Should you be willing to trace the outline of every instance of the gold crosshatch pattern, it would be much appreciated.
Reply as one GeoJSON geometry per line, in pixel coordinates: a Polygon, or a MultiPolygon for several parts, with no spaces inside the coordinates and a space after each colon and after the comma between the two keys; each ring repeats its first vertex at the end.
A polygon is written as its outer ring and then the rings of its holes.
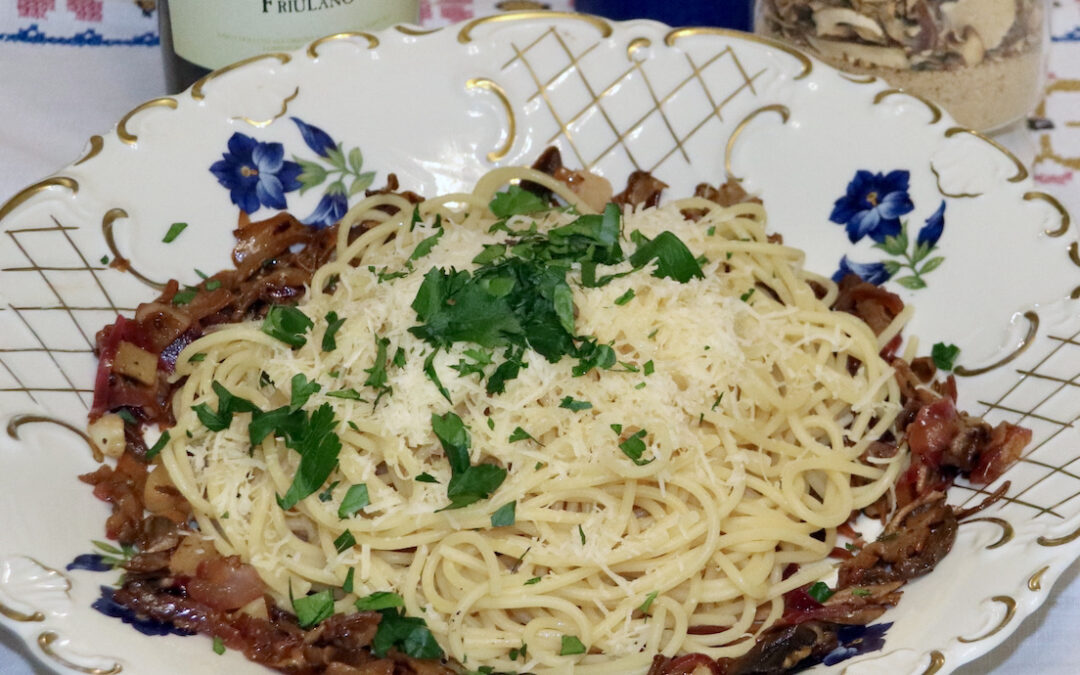
{"type": "MultiPolygon", "coordinates": [[[[688,51],[680,54],[685,63],[673,64],[684,72],[673,79],[665,70],[662,88],[650,78],[648,60],[640,54],[651,45],[647,39],[632,40],[626,50],[626,63],[617,67],[614,73],[605,73],[611,65],[610,53],[598,49],[602,42],[594,42],[575,51],[569,38],[553,26],[522,46],[512,41],[513,56],[501,66],[508,75],[530,81],[535,89],[525,102],[526,107],[540,100],[553,121],[555,129],[541,144],[543,148],[562,138],[572,152],[578,165],[592,169],[620,150],[634,169],[655,172],[674,156],[680,156],[687,165],[692,162],[686,146],[711,121],[725,122],[724,108],[741,96],[757,96],[755,82],[766,70],[747,71],[732,45],[726,45],[699,63],[688,51]],[[634,137],[658,120],[657,129],[670,138],[671,146],[659,156],[644,156],[642,148],[634,144],[634,137]],[[559,99],[578,100],[577,87],[584,88],[586,104],[564,110],[559,99]],[[597,147],[589,148],[584,144],[593,138],[602,139],[597,147]],[[637,86],[637,95],[628,95],[637,86]]],[[[665,69],[673,66],[665,61],[665,69]]]]}

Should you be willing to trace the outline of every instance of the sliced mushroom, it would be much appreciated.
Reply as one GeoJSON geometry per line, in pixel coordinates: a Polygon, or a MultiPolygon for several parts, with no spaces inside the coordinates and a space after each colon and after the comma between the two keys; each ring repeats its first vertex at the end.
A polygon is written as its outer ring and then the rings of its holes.
{"type": "Polygon", "coordinates": [[[866,67],[873,66],[897,69],[906,69],[909,65],[909,61],[903,49],[897,48],[828,40],[806,36],[812,47],[828,60],[866,67]]]}
{"type": "Polygon", "coordinates": [[[876,43],[885,43],[886,37],[882,28],[876,21],[869,17],[846,8],[831,7],[821,9],[814,12],[815,31],[818,36],[835,37],[848,37],[850,29],[854,31],[857,35],[865,40],[876,43]]]}
{"type": "Polygon", "coordinates": [[[987,50],[992,50],[1001,44],[1016,20],[1016,0],[958,0],[954,2],[943,3],[940,8],[949,30],[959,39],[964,39],[965,29],[970,28],[979,36],[983,47],[987,50]]]}

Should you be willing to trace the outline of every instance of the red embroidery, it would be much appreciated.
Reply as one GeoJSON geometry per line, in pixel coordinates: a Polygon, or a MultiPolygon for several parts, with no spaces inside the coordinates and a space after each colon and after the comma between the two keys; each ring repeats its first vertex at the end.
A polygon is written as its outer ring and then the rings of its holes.
{"type": "Polygon", "coordinates": [[[77,20],[92,22],[101,22],[102,18],[103,4],[102,0],[66,0],[68,10],[74,12],[77,20]]]}
{"type": "Polygon", "coordinates": [[[30,18],[45,18],[46,14],[55,9],[55,0],[18,0],[17,3],[18,16],[30,18]]]}
{"type": "Polygon", "coordinates": [[[473,0],[442,0],[438,4],[441,17],[451,22],[456,22],[465,20],[473,17],[473,0]]]}

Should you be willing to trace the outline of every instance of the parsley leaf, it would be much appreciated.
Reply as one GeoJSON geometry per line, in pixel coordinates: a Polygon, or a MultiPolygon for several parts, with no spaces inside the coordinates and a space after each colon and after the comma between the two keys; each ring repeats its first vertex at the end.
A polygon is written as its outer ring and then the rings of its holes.
{"type": "Polygon", "coordinates": [[[171,243],[188,227],[188,223],[184,222],[175,222],[170,227],[162,240],[165,243],[171,243]]]}
{"type": "Polygon", "coordinates": [[[504,219],[514,215],[521,215],[535,213],[548,210],[549,206],[545,201],[535,194],[517,185],[511,185],[506,191],[497,193],[489,204],[489,208],[496,218],[504,219]]]}
{"type": "Polygon", "coordinates": [[[334,412],[329,403],[324,403],[306,420],[301,433],[295,438],[286,438],[286,445],[300,453],[301,461],[293,481],[285,495],[277,500],[280,507],[284,510],[290,509],[302,499],[314,493],[327,479],[337,465],[342,443],[333,430],[335,425],[334,412]]]}
{"type": "Polygon", "coordinates": [[[179,306],[188,304],[193,300],[194,300],[197,294],[197,289],[192,288],[188,288],[178,292],[172,298],[172,304],[179,306]]]}
{"type": "Polygon", "coordinates": [[[444,230],[441,226],[438,216],[435,224],[437,232],[419,242],[408,259],[411,260],[417,260],[429,254],[444,234],[444,230]]]}
{"type": "Polygon", "coordinates": [[[151,448],[147,450],[145,457],[147,461],[151,460],[161,452],[170,440],[170,434],[168,430],[165,430],[151,448]]]}
{"type": "Polygon", "coordinates": [[[211,431],[222,431],[230,426],[235,412],[257,412],[258,408],[248,400],[233,395],[225,387],[215,380],[212,384],[212,388],[218,397],[218,409],[216,413],[210,409],[208,404],[202,403],[192,407],[203,425],[211,431]]]}
{"type": "Polygon", "coordinates": [[[936,366],[940,369],[946,371],[952,370],[960,350],[958,346],[954,344],[946,344],[938,342],[934,344],[931,351],[931,357],[936,366]]]}
{"type": "Polygon", "coordinates": [[[470,465],[469,450],[471,439],[468,431],[460,417],[451,411],[441,416],[432,413],[431,420],[433,430],[450,462],[451,469],[454,474],[463,473],[470,465]]]}
{"type": "Polygon", "coordinates": [[[513,430],[507,441],[511,443],[523,440],[530,440],[537,441],[534,437],[522,428],[519,426],[513,430]]]}
{"type": "Polygon", "coordinates": [[[578,637],[574,636],[563,635],[561,638],[561,648],[559,654],[563,656],[570,655],[584,654],[587,650],[585,646],[578,637]]]}
{"type": "Polygon", "coordinates": [[[350,486],[338,509],[338,516],[342,519],[350,517],[370,504],[368,489],[365,483],[350,486]]]}
{"type": "Polygon", "coordinates": [[[411,657],[423,659],[443,658],[444,653],[422,618],[408,617],[394,609],[380,610],[382,616],[371,644],[372,649],[377,657],[385,657],[390,648],[394,647],[411,657]]]}
{"type": "Polygon", "coordinates": [[[651,607],[653,603],[658,595],[658,591],[651,591],[647,596],[644,602],[636,609],[642,613],[642,614],[649,615],[651,607]]]}
{"type": "Polygon", "coordinates": [[[301,628],[311,628],[334,614],[334,602],[331,590],[327,589],[311,595],[292,599],[293,608],[301,628]]]}
{"type": "Polygon", "coordinates": [[[297,307],[281,305],[274,305],[269,310],[261,326],[263,332],[295,348],[303,346],[307,340],[304,335],[315,323],[297,307]]]}
{"type": "Polygon", "coordinates": [[[628,457],[638,466],[644,466],[653,460],[642,460],[641,458],[646,449],[646,446],[643,439],[647,434],[646,429],[641,429],[625,440],[619,443],[619,447],[627,457],[628,457]]]}
{"type": "Polygon", "coordinates": [[[337,552],[341,553],[355,546],[356,544],[355,536],[347,529],[338,537],[334,541],[334,545],[337,552]]]}
{"type": "Polygon", "coordinates": [[[630,263],[639,269],[656,259],[657,265],[653,275],[660,278],[671,278],[681,283],[686,283],[692,278],[704,278],[704,274],[699,264],[687,247],[676,235],[670,232],[663,232],[654,239],[644,241],[630,257],[630,263]]]}
{"type": "Polygon", "coordinates": [[[505,469],[492,464],[485,463],[468,467],[464,472],[453,476],[448,485],[447,493],[452,503],[441,510],[451,510],[465,507],[490,496],[504,481],[507,473],[505,469]]]}
{"type": "Polygon", "coordinates": [[[291,379],[291,386],[290,411],[294,411],[300,409],[308,400],[313,394],[321,390],[321,386],[318,382],[312,381],[309,382],[303,373],[298,373],[291,379]]]}
{"type": "Polygon", "coordinates": [[[591,402],[573,399],[571,396],[566,396],[560,402],[559,407],[568,409],[576,412],[584,410],[591,409],[593,406],[591,402]]]}
{"type": "Polygon", "coordinates": [[[355,568],[350,567],[347,573],[346,577],[342,586],[343,592],[351,594],[354,590],[354,584],[355,568]]]}
{"type": "Polygon", "coordinates": [[[327,392],[325,396],[343,399],[354,400],[362,402],[366,402],[359,392],[351,388],[347,389],[327,392]]]}
{"type": "Polygon", "coordinates": [[[213,650],[216,654],[221,655],[225,653],[226,649],[223,639],[219,636],[214,636],[213,641],[213,650]]]}
{"type": "Polygon", "coordinates": [[[326,315],[327,326],[322,339],[322,351],[328,352],[333,351],[337,348],[336,339],[336,334],[344,324],[345,318],[339,318],[336,312],[332,311],[326,315]]]}
{"type": "Polygon", "coordinates": [[[492,527],[500,527],[513,525],[516,521],[516,501],[512,501],[497,509],[491,516],[490,520],[492,527]]]}
{"type": "Polygon", "coordinates": [[[828,585],[820,580],[812,585],[807,590],[807,594],[816,601],[820,603],[823,603],[831,597],[834,593],[828,586],[828,585]]]}
{"type": "Polygon", "coordinates": [[[426,359],[423,366],[423,370],[425,374],[436,386],[441,395],[449,402],[452,402],[449,392],[446,387],[442,384],[434,365],[434,359],[438,352],[438,349],[432,351],[426,359]]]}
{"type": "Polygon", "coordinates": [[[418,482],[428,483],[432,483],[436,484],[440,481],[433,476],[425,472],[420,474],[416,476],[414,480],[418,482]]]}
{"type": "Polygon", "coordinates": [[[363,598],[358,598],[355,603],[356,607],[359,611],[376,611],[395,608],[404,607],[404,601],[402,597],[396,593],[385,591],[379,591],[363,598]]]}
{"type": "Polygon", "coordinates": [[[627,304],[630,300],[634,298],[636,294],[633,288],[630,288],[618,298],[614,300],[614,304],[621,306],[627,304]]]}

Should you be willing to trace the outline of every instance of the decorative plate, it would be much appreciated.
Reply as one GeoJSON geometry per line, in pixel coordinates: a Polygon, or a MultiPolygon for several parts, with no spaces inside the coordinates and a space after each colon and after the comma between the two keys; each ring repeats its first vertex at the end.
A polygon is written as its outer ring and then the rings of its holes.
{"type": "MultiPolygon", "coordinates": [[[[772,229],[806,251],[808,267],[828,275],[845,268],[886,283],[917,309],[907,335],[921,336],[924,354],[935,341],[959,345],[961,406],[973,413],[1030,427],[1035,437],[1022,461],[1008,473],[1008,497],[961,528],[954,551],[932,575],[910,584],[887,632],[850,647],[835,672],[943,673],[992,649],[1047,597],[1053,582],[1080,553],[1080,466],[1076,466],[1080,347],[1080,257],[1068,215],[1052,197],[1035,190],[1022,163],[991,140],[958,127],[936,106],[877,81],[848,77],[777,43],[717,29],[671,29],[653,22],[612,23],[584,15],[527,12],[487,18],[429,33],[410,28],[327,37],[294,54],[269,54],[217,71],[180,96],[151,100],[127,114],[108,135],[91,137],[83,159],[18,194],[0,209],[0,413],[7,432],[0,437],[0,469],[5,477],[0,506],[0,620],[24,638],[47,664],[64,673],[165,673],[182,660],[189,672],[263,672],[237,654],[215,655],[208,640],[171,635],[146,637],[90,606],[117,574],[65,569],[101,537],[107,510],[75,476],[97,466],[81,432],[93,390],[95,330],[157,294],[151,286],[175,276],[185,283],[227,266],[240,211],[260,217],[286,207],[314,227],[335,220],[365,187],[383,185],[393,171],[405,188],[429,195],[464,188],[493,165],[528,164],[548,145],[558,145],[568,165],[586,167],[621,184],[632,169],[649,170],[670,185],[667,195],[688,194],[699,181],[717,183],[732,175],[765,200],[772,229]]],[[[989,490],[959,485],[952,501],[973,504],[989,490]]]]}

